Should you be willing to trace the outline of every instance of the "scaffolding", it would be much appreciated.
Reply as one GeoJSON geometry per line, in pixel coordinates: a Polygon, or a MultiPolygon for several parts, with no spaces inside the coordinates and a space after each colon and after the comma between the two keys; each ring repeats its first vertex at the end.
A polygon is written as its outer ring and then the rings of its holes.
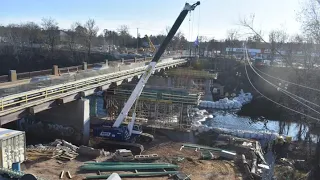
{"type": "MultiPolygon", "coordinates": [[[[138,103],[136,107],[136,114],[137,120],[140,120],[140,122],[144,123],[148,126],[154,128],[169,128],[180,129],[180,130],[189,128],[191,121],[188,117],[188,113],[192,107],[193,108],[199,104],[200,96],[199,94],[189,94],[185,92],[181,91],[175,91],[171,89],[164,90],[154,89],[145,89],[141,94],[139,98],[138,103]]],[[[111,89],[107,90],[106,97],[106,104],[108,109],[113,107],[117,107],[117,111],[116,114],[118,115],[129,97],[132,91],[133,90],[123,89],[118,88],[116,89],[111,89]]],[[[128,115],[131,115],[133,108],[132,108],[128,115]]]]}

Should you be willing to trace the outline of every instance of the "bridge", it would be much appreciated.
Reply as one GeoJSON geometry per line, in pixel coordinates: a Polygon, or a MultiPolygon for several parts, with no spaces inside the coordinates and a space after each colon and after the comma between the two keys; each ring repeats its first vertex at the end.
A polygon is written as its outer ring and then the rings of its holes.
{"type": "MultiPolygon", "coordinates": [[[[124,61],[108,62],[99,70],[93,68],[85,70],[73,72],[68,71],[50,79],[50,80],[41,81],[37,83],[17,84],[9,84],[9,92],[4,90],[0,89],[0,125],[5,124],[20,119],[29,115],[34,115],[42,111],[49,109],[57,109],[67,103],[72,105],[72,101],[78,100],[95,93],[96,92],[106,90],[112,84],[119,85],[124,81],[130,81],[135,77],[139,78],[143,73],[149,61],[144,61],[130,60],[128,61],[124,61]]],[[[161,60],[161,62],[157,64],[155,72],[158,72],[184,64],[188,61],[184,58],[166,58],[161,60]]],[[[87,106],[81,106],[82,117],[84,112],[85,111],[89,111],[87,106]]],[[[73,109],[78,107],[78,104],[76,107],[64,108],[70,110],[75,113],[79,110],[73,109]]],[[[66,114],[63,113],[57,113],[62,116],[66,114]]],[[[83,126],[83,117],[81,118],[83,126]]],[[[89,104],[87,102],[83,104],[89,104]]]]}

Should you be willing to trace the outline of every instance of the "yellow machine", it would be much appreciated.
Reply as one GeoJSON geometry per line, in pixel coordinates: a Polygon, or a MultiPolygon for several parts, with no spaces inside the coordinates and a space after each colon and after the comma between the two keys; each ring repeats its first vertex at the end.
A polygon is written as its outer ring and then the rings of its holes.
{"type": "Polygon", "coordinates": [[[142,48],[142,47],[138,49],[138,52],[141,53],[148,52],[155,53],[156,51],[156,49],[149,37],[146,35],[145,36],[146,40],[148,41],[149,47],[150,48],[142,48]]]}
{"type": "Polygon", "coordinates": [[[157,50],[156,49],[149,37],[147,35],[145,36],[147,39],[149,44],[149,48],[152,53],[153,53],[157,50]]]}

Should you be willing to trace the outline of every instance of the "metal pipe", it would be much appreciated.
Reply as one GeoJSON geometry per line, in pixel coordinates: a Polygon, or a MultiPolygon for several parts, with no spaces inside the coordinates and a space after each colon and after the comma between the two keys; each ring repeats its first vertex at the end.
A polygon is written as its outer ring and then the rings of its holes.
{"type": "MultiPolygon", "coordinates": [[[[119,174],[120,177],[132,177],[149,176],[158,176],[163,175],[176,174],[180,172],[178,171],[168,171],[164,172],[142,172],[126,174],[119,174]]],[[[104,179],[108,178],[111,174],[104,174],[106,175],[101,175],[87,176],[86,179],[104,179]]]]}
{"type": "Polygon", "coordinates": [[[172,169],[179,168],[177,167],[179,166],[170,164],[164,165],[166,164],[158,165],[152,165],[152,166],[144,164],[145,165],[115,165],[111,166],[97,165],[92,165],[88,164],[90,165],[85,165],[80,167],[81,170],[94,171],[99,171],[97,170],[105,171],[109,171],[126,170],[135,170],[152,169],[161,169],[168,168],[172,169]]]}
{"type": "Polygon", "coordinates": [[[86,164],[95,165],[107,165],[105,166],[110,165],[172,165],[168,163],[144,163],[128,162],[119,162],[109,161],[107,162],[87,162],[83,164],[88,165],[86,164]]]}

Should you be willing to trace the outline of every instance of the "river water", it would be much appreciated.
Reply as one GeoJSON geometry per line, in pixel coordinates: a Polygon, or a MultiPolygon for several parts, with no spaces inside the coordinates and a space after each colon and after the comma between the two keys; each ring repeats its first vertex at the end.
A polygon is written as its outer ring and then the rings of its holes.
{"type": "MultiPolygon", "coordinates": [[[[297,139],[299,132],[300,124],[292,122],[284,122],[273,120],[266,119],[262,117],[256,118],[252,118],[244,116],[240,116],[233,112],[219,111],[215,111],[211,114],[215,117],[211,120],[204,123],[209,126],[221,128],[235,129],[240,130],[245,130],[263,132],[270,131],[268,132],[273,132],[290,136],[295,140],[297,139]]],[[[103,97],[94,95],[89,97],[91,106],[90,107],[90,111],[91,115],[95,114],[98,116],[102,117],[107,115],[106,111],[103,107],[103,97]]],[[[300,133],[302,138],[305,137],[307,130],[307,126],[303,129],[305,130],[300,133]]]]}

